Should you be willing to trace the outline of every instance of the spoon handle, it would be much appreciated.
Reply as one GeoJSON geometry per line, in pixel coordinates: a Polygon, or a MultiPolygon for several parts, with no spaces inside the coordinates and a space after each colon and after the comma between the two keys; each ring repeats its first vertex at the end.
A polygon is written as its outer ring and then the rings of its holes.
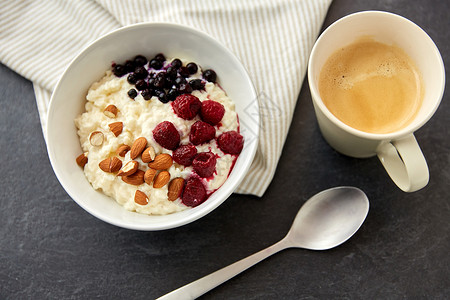
{"type": "Polygon", "coordinates": [[[157,299],[157,300],[194,299],[200,296],[230,279],[254,265],[268,257],[284,249],[291,247],[287,240],[283,239],[277,243],[256,253],[212,273],[193,282],[179,288],[157,299]]]}

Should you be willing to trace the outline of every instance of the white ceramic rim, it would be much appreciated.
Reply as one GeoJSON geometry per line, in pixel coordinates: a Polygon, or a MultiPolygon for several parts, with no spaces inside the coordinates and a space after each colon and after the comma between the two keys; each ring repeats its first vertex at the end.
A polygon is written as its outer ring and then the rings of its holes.
{"type": "MultiPolygon", "coordinates": [[[[48,133],[52,129],[47,125],[46,135],[47,137],[47,149],[51,165],[55,174],[62,186],[72,199],[87,212],[99,219],[113,225],[120,227],[134,230],[149,231],[153,231],[169,229],[188,224],[208,214],[224,202],[233,193],[247,173],[252,163],[258,147],[259,135],[259,130],[253,133],[254,139],[248,147],[244,146],[247,150],[249,159],[243,162],[243,172],[236,174],[232,170],[228,178],[225,182],[219,189],[223,196],[220,200],[212,202],[206,201],[199,206],[189,209],[193,212],[187,217],[162,224],[145,224],[152,226],[138,225],[131,223],[118,222],[118,220],[108,217],[97,211],[92,210],[78,201],[78,196],[73,192],[66,189],[62,173],[56,164],[54,155],[51,145],[52,135],[48,133]],[[231,178],[232,173],[234,177],[231,178]]],[[[253,116],[253,120],[260,128],[260,115],[259,102],[255,88],[249,76],[247,71],[240,61],[231,51],[209,35],[203,32],[193,28],[174,23],[164,22],[145,22],[122,27],[112,31],[98,38],[89,44],[72,60],[59,79],[53,92],[49,103],[48,118],[52,115],[54,106],[54,96],[64,79],[74,66],[90,51],[92,46],[98,43],[111,38],[115,35],[131,30],[138,27],[172,27],[198,34],[216,46],[223,49],[241,70],[240,71],[247,81],[258,107],[258,114],[253,116]]]]}
{"type": "Polygon", "coordinates": [[[370,10],[350,14],[339,19],[330,25],[319,37],[315,43],[311,52],[308,67],[308,80],[310,84],[310,89],[314,103],[323,113],[323,114],[337,126],[343,130],[348,132],[353,135],[370,140],[394,140],[405,136],[414,132],[425,124],[433,115],[439,106],[442,99],[445,87],[445,69],[442,57],[435,43],[423,29],[409,19],[393,13],[382,11],[370,10]],[[338,119],[335,115],[330,112],[321,99],[320,94],[318,91],[317,84],[311,84],[313,80],[311,72],[313,58],[320,42],[328,32],[334,27],[351,18],[369,14],[373,14],[388,15],[392,17],[400,19],[415,27],[422,32],[431,44],[434,45],[436,59],[440,60],[440,72],[443,80],[442,81],[439,100],[435,102],[435,106],[430,111],[428,115],[419,122],[416,122],[415,126],[411,127],[408,126],[395,132],[382,134],[370,133],[361,131],[349,126],[338,119]]]}

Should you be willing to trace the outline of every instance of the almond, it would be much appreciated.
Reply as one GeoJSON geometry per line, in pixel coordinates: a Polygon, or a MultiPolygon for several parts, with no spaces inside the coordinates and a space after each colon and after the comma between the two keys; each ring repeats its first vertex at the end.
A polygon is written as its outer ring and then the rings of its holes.
{"type": "Polygon", "coordinates": [[[88,161],[88,157],[87,157],[86,153],[84,153],[80,155],[76,158],[76,162],[80,167],[84,168],[84,167],[88,161]]]}
{"type": "Polygon", "coordinates": [[[144,137],[138,137],[140,138],[136,139],[131,147],[131,151],[130,155],[131,159],[134,159],[140,155],[143,151],[147,145],[147,139],[144,137]]]}
{"type": "Polygon", "coordinates": [[[136,172],[131,175],[127,176],[122,176],[122,180],[128,184],[137,185],[135,186],[140,185],[144,183],[144,171],[138,169],[136,172]]]}
{"type": "Polygon", "coordinates": [[[144,192],[137,190],[136,190],[134,199],[135,203],[136,203],[140,205],[144,205],[148,204],[149,200],[147,196],[144,192]]]}
{"type": "Polygon", "coordinates": [[[146,170],[144,176],[144,181],[149,185],[151,185],[154,178],[156,174],[157,170],[155,170],[150,168],[146,170]]]}
{"type": "Polygon", "coordinates": [[[117,150],[116,151],[116,152],[119,156],[124,157],[129,150],[130,150],[130,146],[126,145],[122,145],[120,146],[119,146],[117,150]]]}
{"type": "Polygon", "coordinates": [[[141,156],[141,158],[144,163],[148,163],[154,160],[156,155],[155,152],[154,148],[152,146],[148,146],[143,152],[141,156]]]}
{"type": "Polygon", "coordinates": [[[116,117],[118,113],[118,108],[114,105],[109,105],[105,108],[104,113],[105,115],[110,118],[116,118],[116,117]]]}
{"type": "Polygon", "coordinates": [[[102,132],[98,131],[95,131],[90,134],[89,140],[92,146],[100,146],[102,145],[104,140],[104,136],[102,132]]]}
{"type": "Polygon", "coordinates": [[[137,171],[139,164],[137,161],[129,161],[129,162],[125,164],[125,166],[121,169],[117,175],[118,176],[127,176],[131,175],[137,171]]]}
{"type": "Polygon", "coordinates": [[[169,201],[173,201],[179,198],[180,197],[183,190],[185,181],[183,178],[179,177],[176,177],[178,178],[174,178],[169,184],[168,189],[168,199],[169,201]]]}
{"type": "Polygon", "coordinates": [[[111,123],[108,125],[113,134],[117,137],[121,132],[122,134],[123,126],[123,122],[113,122],[115,123],[111,123]]]}
{"type": "Polygon", "coordinates": [[[112,173],[116,172],[120,170],[122,166],[122,162],[119,158],[115,157],[110,157],[103,160],[99,163],[99,166],[102,171],[112,173]]]}
{"type": "Polygon", "coordinates": [[[164,153],[157,155],[154,160],[154,161],[149,163],[148,166],[153,169],[160,170],[165,170],[171,167],[173,163],[173,161],[172,157],[168,154],[164,153]]]}
{"type": "Polygon", "coordinates": [[[170,173],[167,171],[161,171],[156,177],[154,180],[153,185],[154,188],[161,188],[167,184],[169,182],[170,178],[170,173]]]}

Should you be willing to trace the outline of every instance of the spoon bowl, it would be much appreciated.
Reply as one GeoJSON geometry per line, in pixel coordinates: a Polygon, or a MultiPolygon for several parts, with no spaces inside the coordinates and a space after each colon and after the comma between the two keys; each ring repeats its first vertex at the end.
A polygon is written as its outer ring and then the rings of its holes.
{"type": "Polygon", "coordinates": [[[308,200],[300,209],[287,235],[282,240],[275,244],[250,256],[173,291],[156,300],[183,299],[194,299],[226,281],[266,258],[284,249],[294,247],[315,250],[326,250],[338,246],[350,238],[360,227],[368,214],[369,206],[369,201],[366,195],[361,190],[354,187],[336,187],[320,192],[308,200]]]}
{"type": "Polygon", "coordinates": [[[336,187],[321,192],[315,195],[311,198],[302,206],[297,215],[289,232],[286,237],[293,246],[313,250],[326,250],[338,246],[350,238],[360,227],[366,218],[369,208],[369,201],[365,193],[359,189],[352,187],[336,187]]]}

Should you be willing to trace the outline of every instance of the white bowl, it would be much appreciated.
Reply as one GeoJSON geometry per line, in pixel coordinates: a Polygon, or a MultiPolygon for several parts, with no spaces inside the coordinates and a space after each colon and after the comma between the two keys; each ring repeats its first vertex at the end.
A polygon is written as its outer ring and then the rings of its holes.
{"type": "Polygon", "coordinates": [[[140,230],[160,230],[180,226],[196,220],[210,212],[226,200],[239,184],[247,172],[256,153],[259,129],[259,108],[255,89],[244,67],[232,53],[215,40],[206,34],[190,28],[174,24],[162,23],[143,23],[121,28],[100,38],[88,46],[73,60],[60,79],[53,93],[50,103],[47,126],[47,144],[50,161],[58,179],[71,198],[92,215],[111,224],[126,228],[140,230]],[[113,61],[122,62],[139,54],[149,57],[161,52],[170,57],[182,57],[198,63],[203,69],[211,68],[215,70],[220,84],[235,103],[240,122],[241,133],[245,140],[243,149],[228,179],[215,193],[199,206],[177,213],[161,216],[146,215],[128,211],[111,198],[94,189],[87,180],[81,168],[76,164],[75,159],[82,151],[74,122],[75,117],[84,111],[85,98],[90,85],[102,77],[113,61]]]}

